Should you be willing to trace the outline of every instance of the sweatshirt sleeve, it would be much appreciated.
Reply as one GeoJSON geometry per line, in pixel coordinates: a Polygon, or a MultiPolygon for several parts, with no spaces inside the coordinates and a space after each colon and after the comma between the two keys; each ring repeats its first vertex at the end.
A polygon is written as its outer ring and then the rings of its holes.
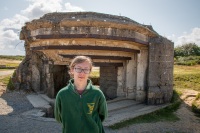
{"type": "Polygon", "coordinates": [[[58,96],[57,94],[56,98],[54,110],[54,114],[55,118],[58,122],[62,123],[61,110],[61,102],[59,94],[58,96]]]}
{"type": "Polygon", "coordinates": [[[99,116],[102,122],[106,119],[104,118],[107,118],[108,115],[107,104],[106,100],[103,94],[101,95],[103,95],[100,100],[99,111],[99,116]]]}

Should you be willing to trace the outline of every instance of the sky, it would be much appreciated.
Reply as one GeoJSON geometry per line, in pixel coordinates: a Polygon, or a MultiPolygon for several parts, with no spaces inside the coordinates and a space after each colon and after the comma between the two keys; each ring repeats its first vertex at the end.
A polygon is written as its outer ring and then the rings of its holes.
{"type": "Polygon", "coordinates": [[[45,14],[51,12],[72,12],[87,11],[96,12],[115,15],[127,17],[141,24],[152,25],[155,31],[161,35],[167,38],[173,42],[175,47],[188,43],[195,43],[200,47],[200,0],[16,0],[4,0],[0,2],[0,55],[25,55],[24,41],[19,39],[19,35],[22,27],[25,23],[41,17],[45,14]]]}

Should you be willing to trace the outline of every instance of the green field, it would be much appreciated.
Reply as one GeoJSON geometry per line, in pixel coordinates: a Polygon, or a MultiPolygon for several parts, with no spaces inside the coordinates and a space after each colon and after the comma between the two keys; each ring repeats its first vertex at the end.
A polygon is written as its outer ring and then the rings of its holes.
{"type": "Polygon", "coordinates": [[[181,91],[184,89],[188,89],[195,90],[200,92],[200,65],[190,66],[184,66],[178,65],[174,65],[174,89],[181,91]]]}
{"type": "Polygon", "coordinates": [[[25,56],[19,56],[21,55],[17,56],[10,56],[4,55],[0,55],[0,59],[4,59],[13,60],[18,60],[22,61],[23,60],[25,56]]]}

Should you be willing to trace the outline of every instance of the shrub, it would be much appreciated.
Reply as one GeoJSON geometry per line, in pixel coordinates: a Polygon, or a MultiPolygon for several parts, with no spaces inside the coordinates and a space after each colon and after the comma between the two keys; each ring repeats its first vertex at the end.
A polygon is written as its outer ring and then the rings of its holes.
{"type": "Polygon", "coordinates": [[[197,102],[199,99],[200,101],[200,94],[199,92],[192,104],[192,111],[198,115],[196,116],[200,116],[200,108],[197,102]]]}
{"type": "Polygon", "coordinates": [[[191,66],[195,65],[200,64],[200,56],[187,56],[189,57],[176,56],[174,61],[176,65],[184,65],[191,66]]]}
{"type": "Polygon", "coordinates": [[[187,44],[183,44],[185,45],[175,47],[174,51],[174,55],[175,57],[178,56],[200,56],[200,47],[198,47],[198,45],[194,43],[189,43],[187,44]]]}

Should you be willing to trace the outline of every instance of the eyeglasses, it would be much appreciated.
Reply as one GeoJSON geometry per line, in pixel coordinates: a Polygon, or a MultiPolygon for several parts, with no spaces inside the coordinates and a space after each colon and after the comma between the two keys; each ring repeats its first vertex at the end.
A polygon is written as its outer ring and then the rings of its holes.
{"type": "Polygon", "coordinates": [[[82,71],[86,74],[89,74],[90,73],[90,69],[84,69],[78,68],[74,68],[77,73],[81,73],[82,71]]]}

